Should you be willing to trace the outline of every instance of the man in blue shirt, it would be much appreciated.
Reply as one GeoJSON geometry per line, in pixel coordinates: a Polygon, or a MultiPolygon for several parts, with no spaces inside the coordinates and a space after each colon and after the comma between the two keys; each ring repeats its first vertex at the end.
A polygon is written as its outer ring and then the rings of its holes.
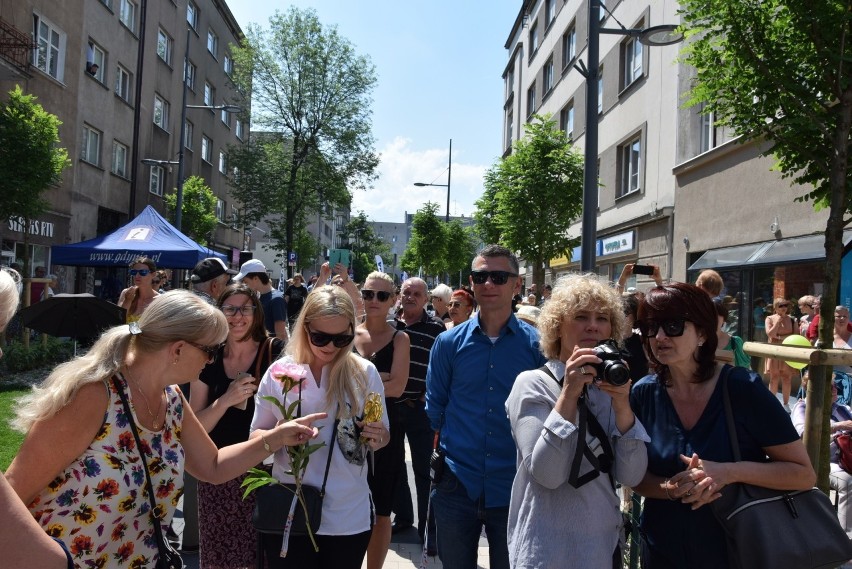
{"type": "Polygon", "coordinates": [[[516,319],[512,310],[512,297],[520,291],[518,259],[507,248],[489,244],[473,259],[470,281],[480,310],[474,318],[438,336],[432,350],[427,376],[426,410],[433,429],[440,430],[440,445],[447,456],[442,478],[433,488],[431,498],[437,524],[438,552],[443,565],[449,569],[476,569],[479,536],[484,525],[490,548],[490,568],[508,569],[507,522],[512,481],[516,472],[516,451],[504,405],[519,372],[541,367],[546,361],[539,350],[537,331],[532,327],[516,319]]]}

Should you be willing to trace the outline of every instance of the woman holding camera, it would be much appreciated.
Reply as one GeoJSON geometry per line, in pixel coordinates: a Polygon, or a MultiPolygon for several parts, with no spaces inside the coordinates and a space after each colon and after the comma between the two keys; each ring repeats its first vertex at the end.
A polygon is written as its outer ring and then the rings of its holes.
{"type": "Polygon", "coordinates": [[[511,568],[566,567],[610,569],[621,566],[619,541],[622,519],[614,482],[632,486],[641,480],[647,465],[645,428],[635,419],[629,403],[630,381],[615,344],[595,348],[601,341],[621,339],[625,322],[621,300],[610,285],[595,275],[571,275],[558,279],[549,301],[543,305],[539,320],[541,352],[549,359],[543,368],[520,373],[506,404],[517,449],[518,470],[513,483],[509,512],[508,543],[511,568]],[[553,523],[570,517],[575,523],[553,523]]]}
{"type": "Polygon", "coordinates": [[[715,360],[718,320],[711,298],[702,289],[690,284],[674,283],[650,290],[639,310],[639,326],[654,373],[637,383],[630,394],[631,406],[651,437],[648,447],[648,472],[634,490],[645,497],[641,524],[643,536],[643,568],[650,569],[687,567],[722,569],[729,567],[725,536],[710,507],[704,507],[721,496],[720,492],[728,483],[743,482],[779,490],[803,490],[813,487],[815,475],[804,447],[786,412],[766,388],[758,375],[743,368],[717,364],[715,360]],[[734,421],[736,425],[742,461],[734,462],[724,409],[722,382],[727,380],[734,421]]]}

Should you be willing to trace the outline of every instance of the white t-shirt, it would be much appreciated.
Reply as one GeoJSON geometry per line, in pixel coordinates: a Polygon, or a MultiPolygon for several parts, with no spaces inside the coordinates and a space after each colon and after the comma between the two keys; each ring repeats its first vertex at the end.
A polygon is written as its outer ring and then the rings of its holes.
{"type": "MultiPolygon", "coordinates": [[[[308,374],[303,384],[301,410],[302,415],[323,411],[328,413],[328,418],[314,423],[320,429],[318,438],[311,442],[325,442],[326,446],[312,453],[302,483],[318,488],[322,488],[329,448],[332,454],[322,512],[322,520],[318,533],[322,535],[352,535],[370,530],[372,523],[373,506],[367,479],[368,464],[359,465],[348,462],[338,445],[336,434],[333,430],[336,409],[325,409],[326,388],[329,365],[323,368],[319,388],[307,364],[302,366],[308,374]]],[[[255,401],[255,411],[250,430],[271,428],[284,417],[275,405],[260,398],[266,396],[282,397],[280,384],[267,371],[260,382],[255,401]]],[[[353,356],[367,374],[367,392],[362,394],[362,399],[358,407],[363,410],[363,401],[370,392],[377,392],[384,402],[384,393],[382,381],[374,365],[365,359],[353,356]]],[[[273,475],[278,481],[293,483],[293,477],[286,474],[290,462],[285,448],[274,454],[273,475]]],[[[298,400],[298,395],[292,390],[284,405],[298,400]]],[[[387,412],[384,408],[382,422],[389,429],[387,412]]],[[[285,356],[281,362],[294,362],[290,356],[285,356]]]]}

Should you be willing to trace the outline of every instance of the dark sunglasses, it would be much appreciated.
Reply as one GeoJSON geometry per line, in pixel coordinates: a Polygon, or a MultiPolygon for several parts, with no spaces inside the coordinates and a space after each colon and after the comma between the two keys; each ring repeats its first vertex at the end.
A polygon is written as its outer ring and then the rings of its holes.
{"type": "Polygon", "coordinates": [[[130,269],[129,272],[130,276],[136,276],[137,274],[144,277],[151,273],[152,272],[148,269],[130,269]]]}
{"type": "Polygon", "coordinates": [[[505,271],[472,271],[471,276],[472,282],[477,285],[485,284],[489,278],[494,285],[503,285],[507,283],[510,277],[517,277],[518,274],[505,271]]]}
{"type": "Polygon", "coordinates": [[[373,300],[374,296],[377,297],[380,302],[385,302],[391,297],[391,293],[386,291],[376,291],[368,289],[363,289],[360,291],[363,299],[369,301],[373,300]]]}
{"type": "Polygon", "coordinates": [[[162,281],[154,279],[156,280],[152,280],[152,284],[160,284],[160,282],[162,281]]]}
{"type": "Polygon", "coordinates": [[[215,362],[221,345],[211,346],[205,346],[192,342],[187,341],[187,343],[200,350],[206,353],[208,358],[208,363],[212,363],[215,362]]]}
{"type": "Polygon", "coordinates": [[[789,304],[787,303],[782,303],[777,305],[778,308],[785,308],[789,307],[789,304]]]}
{"type": "Polygon", "coordinates": [[[233,316],[239,313],[245,316],[249,317],[253,315],[256,310],[256,306],[252,304],[246,304],[241,306],[237,306],[226,304],[221,306],[221,311],[227,316],[233,316]]]}
{"type": "Polygon", "coordinates": [[[306,327],[311,343],[317,347],[323,347],[332,342],[336,348],[342,348],[351,344],[354,339],[354,334],[330,334],[322,332],[315,332],[306,327]]]}
{"type": "Polygon", "coordinates": [[[637,323],[641,333],[645,337],[655,337],[661,328],[666,336],[671,337],[679,337],[683,335],[687,318],[676,318],[660,322],[652,320],[641,321],[637,323]]]}

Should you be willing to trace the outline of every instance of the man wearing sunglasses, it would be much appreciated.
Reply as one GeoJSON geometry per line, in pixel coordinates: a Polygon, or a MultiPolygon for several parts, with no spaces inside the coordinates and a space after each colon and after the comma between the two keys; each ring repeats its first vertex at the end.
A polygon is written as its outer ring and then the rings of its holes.
{"type": "Polygon", "coordinates": [[[284,294],[273,287],[265,265],[259,259],[251,259],[242,264],[239,272],[234,278],[235,283],[241,281],[258,295],[263,310],[266,330],[272,335],[286,342],[288,338],[288,324],[287,305],[284,294]]]}
{"type": "Polygon", "coordinates": [[[438,530],[438,552],[444,566],[465,569],[476,567],[478,543],[483,524],[489,541],[491,569],[508,569],[507,533],[508,513],[512,483],[516,472],[516,450],[504,404],[519,373],[543,366],[545,360],[539,349],[537,332],[534,328],[517,320],[512,310],[512,297],[520,291],[519,264],[513,253],[500,245],[487,245],[473,260],[470,281],[480,311],[473,317],[438,337],[432,351],[427,377],[426,410],[433,428],[440,431],[440,445],[446,456],[442,479],[433,486],[431,498],[438,530]]]}

